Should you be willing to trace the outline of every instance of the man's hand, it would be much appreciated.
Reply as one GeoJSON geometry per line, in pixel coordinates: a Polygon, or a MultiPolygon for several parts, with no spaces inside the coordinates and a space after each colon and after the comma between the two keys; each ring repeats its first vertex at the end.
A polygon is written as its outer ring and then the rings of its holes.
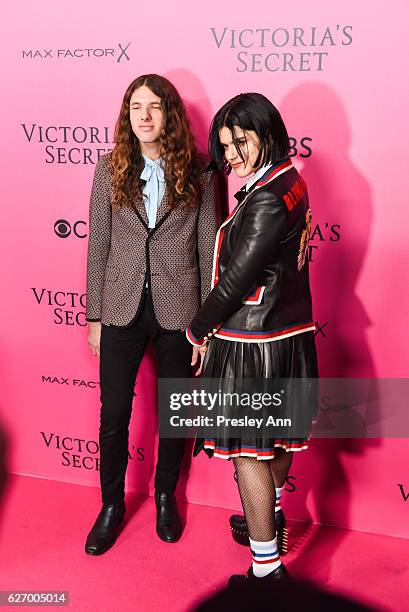
{"type": "Polygon", "coordinates": [[[198,362],[199,359],[199,364],[198,368],[195,372],[195,376],[199,376],[201,373],[205,355],[207,351],[207,344],[204,345],[200,347],[193,346],[191,366],[195,366],[198,362]]]}
{"type": "Polygon", "coordinates": [[[96,357],[100,357],[100,344],[102,324],[98,321],[99,322],[88,322],[88,342],[92,355],[96,357]]]}

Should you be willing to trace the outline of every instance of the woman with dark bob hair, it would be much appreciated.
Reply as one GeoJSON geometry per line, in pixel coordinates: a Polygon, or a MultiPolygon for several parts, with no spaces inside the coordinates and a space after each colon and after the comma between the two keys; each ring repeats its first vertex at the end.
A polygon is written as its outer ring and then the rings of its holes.
{"type": "MultiPolygon", "coordinates": [[[[262,388],[271,379],[302,379],[301,388],[291,386],[286,408],[289,414],[296,414],[313,403],[313,380],[318,376],[307,255],[311,218],[306,185],[289,158],[289,141],[287,131],[279,112],[265,96],[257,93],[246,93],[234,97],[219,110],[213,119],[209,140],[210,153],[214,163],[228,174],[233,169],[236,175],[248,180],[236,195],[238,203],[219,229],[216,239],[213,265],[212,290],[187,330],[187,338],[205,354],[204,377],[219,380],[223,389],[246,379],[254,379],[262,388]]],[[[229,429],[218,430],[217,437],[202,440],[199,445],[208,455],[233,460],[245,517],[231,517],[232,528],[241,521],[240,530],[248,530],[252,554],[252,564],[246,576],[232,576],[230,581],[236,582],[245,578],[266,581],[288,578],[288,573],[280,559],[280,551],[283,547],[284,516],[280,508],[280,496],[292,462],[293,452],[308,448],[309,429],[304,437],[290,436],[274,437],[274,428],[247,427],[241,437],[229,435],[229,429]]],[[[224,415],[231,416],[234,410],[230,407],[223,407],[224,415]]]]}

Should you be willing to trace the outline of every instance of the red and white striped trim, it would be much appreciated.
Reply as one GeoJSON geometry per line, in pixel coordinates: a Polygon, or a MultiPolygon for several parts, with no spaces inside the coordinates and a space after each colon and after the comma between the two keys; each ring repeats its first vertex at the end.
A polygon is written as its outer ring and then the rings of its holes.
{"type": "Polygon", "coordinates": [[[308,323],[303,325],[293,327],[288,329],[275,332],[264,332],[254,333],[239,331],[233,331],[220,329],[215,335],[215,337],[230,341],[250,343],[259,343],[270,342],[279,340],[296,335],[310,331],[314,331],[317,327],[312,323],[308,323]]]}
{"type": "Polygon", "coordinates": [[[218,282],[218,271],[219,267],[218,263],[221,246],[223,240],[224,232],[223,226],[221,226],[218,231],[216,237],[214,251],[212,271],[211,291],[218,282]]]}
{"type": "Polygon", "coordinates": [[[202,339],[201,341],[195,338],[190,329],[189,327],[186,331],[186,337],[189,342],[194,346],[200,347],[204,345],[202,344],[205,344],[206,340],[202,339]]]}
{"type": "Polygon", "coordinates": [[[244,304],[258,305],[261,303],[264,293],[266,287],[265,286],[261,286],[256,288],[256,290],[253,295],[249,296],[247,296],[246,300],[243,301],[244,304]]]}
{"type": "MultiPolygon", "coordinates": [[[[270,460],[275,458],[275,453],[273,448],[271,452],[265,451],[258,451],[255,449],[248,449],[244,448],[238,449],[225,450],[215,446],[214,442],[209,441],[205,441],[204,445],[204,449],[213,450],[213,456],[222,459],[229,459],[239,457],[246,457],[255,458],[258,460],[270,460]]],[[[309,447],[308,441],[304,441],[299,443],[293,443],[289,442],[284,439],[277,439],[274,444],[274,448],[281,448],[289,452],[297,452],[308,449],[309,447]]]]}
{"type": "Polygon", "coordinates": [[[290,159],[288,159],[276,168],[268,175],[264,181],[261,181],[257,182],[256,187],[258,188],[263,186],[270,182],[288,170],[292,167],[292,163],[290,159]]]}
{"type": "Polygon", "coordinates": [[[277,561],[281,558],[280,557],[277,553],[273,553],[266,559],[262,559],[264,560],[258,559],[253,553],[252,557],[252,561],[258,565],[262,565],[272,563],[277,561]]]}

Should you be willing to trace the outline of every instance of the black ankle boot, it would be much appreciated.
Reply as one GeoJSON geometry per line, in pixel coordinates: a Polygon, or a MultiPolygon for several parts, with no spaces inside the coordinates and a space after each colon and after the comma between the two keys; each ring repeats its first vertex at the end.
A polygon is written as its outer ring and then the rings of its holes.
{"type": "Polygon", "coordinates": [[[164,541],[170,543],[176,542],[180,537],[182,533],[182,522],[179,515],[174,494],[170,494],[163,492],[155,491],[155,499],[157,512],[156,529],[158,536],[164,541]]]}
{"type": "Polygon", "coordinates": [[[231,587],[247,582],[254,584],[267,584],[276,582],[278,580],[289,580],[290,576],[286,568],[282,562],[281,565],[273,571],[263,577],[259,578],[254,575],[251,565],[246,575],[233,575],[229,578],[228,582],[228,586],[231,587]]]}
{"type": "Polygon", "coordinates": [[[118,534],[117,528],[124,518],[125,512],[125,502],[108,505],[104,504],[87,538],[85,549],[86,553],[92,555],[100,555],[106,552],[114,543],[118,534]]]}
{"type": "MultiPolygon", "coordinates": [[[[232,515],[229,520],[232,533],[234,540],[240,544],[247,546],[249,546],[249,536],[247,524],[245,517],[241,515],[232,515]]],[[[286,528],[286,521],[285,516],[282,510],[279,510],[275,515],[275,524],[277,536],[278,548],[280,555],[285,555],[288,551],[288,531],[286,528]]]]}

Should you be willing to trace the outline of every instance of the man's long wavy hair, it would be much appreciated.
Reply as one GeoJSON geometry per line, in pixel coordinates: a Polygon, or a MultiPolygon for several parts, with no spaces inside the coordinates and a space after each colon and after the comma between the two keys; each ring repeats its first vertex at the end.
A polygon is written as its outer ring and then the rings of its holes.
{"type": "Polygon", "coordinates": [[[134,207],[143,200],[142,190],[145,183],[139,177],[145,165],[138,140],[132,130],[130,119],[130,100],[134,91],[142,86],[146,86],[156,95],[161,98],[161,103],[164,116],[164,128],[161,139],[161,156],[165,163],[164,167],[169,209],[172,209],[181,204],[194,208],[198,205],[201,193],[200,177],[205,164],[203,156],[198,152],[182,100],[175,87],[164,77],[154,74],[137,77],[129,86],[125,93],[115,130],[115,147],[111,155],[111,163],[113,194],[112,207],[117,211],[121,206],[134,207]]]}

